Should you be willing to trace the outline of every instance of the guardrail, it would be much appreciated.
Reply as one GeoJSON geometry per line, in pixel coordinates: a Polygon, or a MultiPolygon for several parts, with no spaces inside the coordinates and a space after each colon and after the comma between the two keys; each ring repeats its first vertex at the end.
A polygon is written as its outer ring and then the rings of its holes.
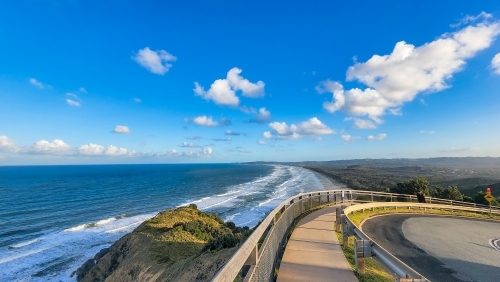
{"type": "MultiPolygon", "coordinates": [[[[299,194],[289,198],[268,214],[243,244],[212,280],[218,282],[232,281],[239,276],[244,281],[273,281],[278,258],[283,249],[287,235],[295,219],[307,212],[328,205],[346,203],[362,203],[383,202],[388,206],[394,205],[404,207],[416,205],[420,207],[427,204],[419,204],[416,196],[381,192],[354,190],[324,190],[299,194]]],[[[343,234],[355,235],[369,243],[371,251],[372,255],[387,268],[396,273],[399,277],[404,279],[407,275],[418,278],[409,281],[428,281],[418,279],[421,275],[406,265],[402,267],[403,263],[379,246],[375,244],[345,216],[342,219],[343,229],[347,228],[343,234]]],[[[489,212],[490,207],[471,203],[426,197],[427,202],[434,207],[443,206],[447,209],[466,209],[470,211],[489,212]]],[[[491,212],[500,213],[500,207],[493,207],[491,212]]],[[[353,209],[346,208],[344,212],[350,213],[353,209]]],[[[359,207],[363,205],[356,205],[350,207],[359,207]]]]}

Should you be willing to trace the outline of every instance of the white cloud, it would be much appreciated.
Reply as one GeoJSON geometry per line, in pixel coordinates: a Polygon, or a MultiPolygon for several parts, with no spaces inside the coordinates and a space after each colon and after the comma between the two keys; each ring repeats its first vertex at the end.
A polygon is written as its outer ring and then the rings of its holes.
{"type": "Polygon", "coordinates": [[[185,141],[183,142],[178,146],[180,147],[195,148],[199,148],[200,146],[195,144],[186,142],[185,141]]]}
{"type": "Polygon", "coordinates": [[[115,146],[111,145],[105,150],[104,155],[109,156],[118,156],[131,155],[135,154],[135,151],[130,151],[124,148],[119,148],[115,146]]]}
{"type": "Polygon", "coordinates": [[[500,21],[491,22],[485,21],[475,25],[471,25],[452,33],[446,33],[435,40],[417,47],[411,44],[401,41],[396,44],[391,54],[382,56],[375,55],[365,62],[356,63],[347,69],[347,81],[359,81],[368,87],[364,89],[354,88],[346,91],[340,83],[328,80],[321,82],[315,89],[320,93],[329,92],[333,94],[333,101],[324,103],[323,107],[332,113],[340,110],[351,116],[367,116],[372,119],[379,119],[383,115],[389,113],[400,115],[402,105],[413,100],[419,93],[438,92],[451,86],[447,83],[454,74],[462,70],[465,65],[465,60],[472,58],[480,51],[489,47],[493,41],[500,33],[500,21]]]}
{"type": "Polygon", "coordinates": [[[28,151],[32,153],[49,154],[70,154],[71,152],[70,146],[63,141],[59,139],[55,139],[51,142],[49,142],[45,140],[41,140],[36,142],[29,148],[28,147],[28,151]]]}
{"type": "Polygon", "coordinates": [[[180,153],[180,156],[187,157],[209,157],[213,154],[213,150],[211,147],[207,147],[202,149],[201,149],[198,151],[189,151],[180,153]]]}
{"type": "Polygon", "coordinates": [[[19,149],[17,145],[14,140],[11,139],[6,136],[0,136],[0,152],[9,152],[14,153],[19,151],[19,149]]]}
{"type": "Polygon", "coordinates": [[[226,152],[239,153],[250,153],[253,151],[243,149],[242,147],[237,147],[235,148],[231,148],[226,150],[226,152]]]}
{"type": "Polygon", "coordinates": [[[143,101],[139,98],[134,98],[134,102],[136,103],[140,103],[143,101]]]}
{"type": "Polygon", "coordinates": [[[235,67],[230,70],[227,74],[227,80],[231,86],[235,91],[241,90],[243,96],[251,98],[255,98],[264,96],[264,90],[265,84],[261,80],[255,83],[251,83],[248,79],[243,78],[240,74],[243,71],[240,69],[235,67]]]}
{"type": "Polygon", "coordinates": [[[487,20],[493,17],[492,14],[487,13],[483,11],[479,14],[480,15],[474,16],[468,15],[463,18],[456,24],[451,24],[450,27],[456,28],[462,25],[468,24],[472,22],[475,22],[481,19],[483,20],[487,20]]]}
{"type": "Polygon", "coordinates": [[[76,150],[78,154],[86,156],[103,156],[107,157],[126,156],[130,157],[133,156],[141,156],[134,150],[129,150],[125,148],[120,148],[116,146],[112,145],[108,146],[107,148],[103,146],[96,144],[91,143],[89,144],[83,145],[77,148],[76,150]]]}
{"type": "Polygon", "coordinates": [[[45,87],[45,85],[41,82],[34,78],[30,78],[29,81],[31,84],[41,89],[44,89],[45,87]]]}
{"type": "Polygon", "coordinates": [[[354,124],[353,128],[358,129],[373,129],[377,127],[376,123],[374,121],[370,120],[355,118],[354,119],[354,124]]]}
{"type": "Polygon", "coordinates": [[[419,132],[422,134],[434,134],[437,133],[433,130],[431,131],[426,131],[422,130],[419,132]]]}
{"type": "Polygon", "coordinates": [[[81,106],[80,102],[75,101],[71,99],[67,98],[66,100],[67,104],[74,107],[78,107],[81,106]]]}
{"type": "Polygon", "coordinates": [[[83,93],[87,93],[86,89],[82,87],[81,88],[80,86],[79,91],[83,93]]]}
{"type": "Polygon", "coordinates": [[[260,108],[258,112],[250,121],[250,122],[257,123],[266,123],[270,121],[271,121],[271,112],[269,111],[264,107],[262,108],[260,108]]]}
{"type": "Polygon", "coordinates": [[[193,90],[197,96],[200,96],[207,100],[211,100],[218,105],[222,105],[234,107],[238,106],[240,101],[236,93],[239,90],[244,97],[255,98],[264,96],[264,82],[260,81],[253,83],[239,75],[243,71],[236,67],[229,70],[225,79],[218,79],[213,82],[209,90],[205,91],[203,87],[197,82],[195,82],[195,87],[193,90]]]}
{"type": "Polygon", "coordinates": [[[77,148],[77,150],[80,154],[85,155],[103,155],[105,150],[105,147],[97,144],[90,143],[90,144],[83,145],[77,148]]]}
{"type": "Polygon", "coordinates": [[[306,121],[299,123],[298,125],[292,124],[289,126],[284,122],[274,122],[269,124],[273,132],[266,132],[262,135],[266,138],[271,138],[272,134],[276,135],[281,139],[297,139],[303,136],[308,135],[318,135],[335,134],[335,132],[324,124],[318,119],[314,117],[306,121]]]}
{"type": "Polygon", "coordinates": [[[227,130],[225,133],[225,135],[237,136],[241,135],[240,133],[231,131],[232,130],[227,130]]]}
{"type": "Polygon", "coordinates": [[[255,108],[252,107],[242,106],[240,107],[240,111],[241,111],[247,114],[255,114],[257,112],[255,108]]]}
{"type": "Polygon", "coordinates": [[[212,120],[212,117],[202,116],[200,116],[193,119],[192,122],[198,125],[210,127],[214,127],[218,126],[218,124],[217,122],[212,120]]]}
{"type": "Polygon", "coordinates": [[[267,145],[267,142],[259,140],[257,141],[259,145],[267,145]]]}
{"type": "Polygon", "coordinates": [[[367,137],[367,140],[372,141],[380,141],[385,139],[387,135],[388,134],[380,134],[375,136],[371,135],[367,137]]]}
{"type": "Polygon", "coordinates": [[[129,126],[118,125],[114,128],[113,132],[115,133],[124,134],[130,134],[131,132],[129,128],[127,127],[129,126]]]}
{"type": "Polygon", "coordinates": [[[500,52],[493,57],[491,64],[491,68],[492,67],[495,73],[500,75],[500,52]]]}
{"type": "Polygon", "coordinates": [[[72,93],[66,93],[66,96],[71,98],[66,98],[66,103],[71,106],[76,107],[82,106],[81,105],[81,99],[76,95],[72,93]]]}
{"type": "Polygon", "coordinates": [[[146,48],[139,50],[136,56],[133,56],[132,59],[151,72],[156,74],[163,75],[173,66],[169,63],[177,60],[175,56],[164,50],[160,50],[154,51],[147,47],[146,48]]]}
{"type": "Polygon", "coordinates": [[[268,139],[272,138],[272,136],[271,132],[267,131],[268,132],[265,132],[261,135],[265,138],[268,139]]]}
{"type": "Polygon", "coordinates": [[[359,137],[350,135],[346,133],[347,134],[342,134],[341,137],[344,141],[348,142],[357,140],[358,138],[359,140],[359,137]]]}

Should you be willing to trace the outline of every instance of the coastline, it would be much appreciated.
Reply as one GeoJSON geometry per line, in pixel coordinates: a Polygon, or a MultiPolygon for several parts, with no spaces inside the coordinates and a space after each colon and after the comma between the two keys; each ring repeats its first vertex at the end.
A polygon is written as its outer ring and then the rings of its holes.
{"type": "Polygon", "coordinates": [[[322,174],[314,171],[310,170],[318,179],[321,184],[323,185],[325,191],[326,190],[339,190],[347,187],[345,186],[347,185],[343,184],[333,183],[331,180],[322,174]]]}

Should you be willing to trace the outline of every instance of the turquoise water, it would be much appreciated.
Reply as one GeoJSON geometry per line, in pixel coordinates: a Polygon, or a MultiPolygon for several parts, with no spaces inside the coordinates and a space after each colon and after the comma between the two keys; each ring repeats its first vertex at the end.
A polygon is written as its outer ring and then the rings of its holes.
{"type": "Polygon", "coordinates": [[[323,189],[317,178],[309,171],[302,168],[278,165],[248,164],[185,164],[181,165],[119,165],[0,167],[0,275],[2,281],[75,281],[70,276],[72,272],[101,249],[106,247],[160,211],[195,202],[201,210],[218,213],[226,220],[230,220],[241,226],[253,226],[282,201],[296,193],[323,189]]]}

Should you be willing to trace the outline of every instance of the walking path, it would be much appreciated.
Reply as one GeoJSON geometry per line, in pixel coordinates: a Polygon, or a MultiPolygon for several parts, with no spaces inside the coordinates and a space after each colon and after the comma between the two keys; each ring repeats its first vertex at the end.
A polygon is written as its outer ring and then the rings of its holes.
{"type": "Polygon", "coordinates": [[[321,209],[308,215],[299,221],[288,242],[281,262],[277,282],[289,282],[293,281],[302,282],[322,281],[357,282],[358,280],[355,276],[342,251],[334,229],[336,206],[321,209]]]}

